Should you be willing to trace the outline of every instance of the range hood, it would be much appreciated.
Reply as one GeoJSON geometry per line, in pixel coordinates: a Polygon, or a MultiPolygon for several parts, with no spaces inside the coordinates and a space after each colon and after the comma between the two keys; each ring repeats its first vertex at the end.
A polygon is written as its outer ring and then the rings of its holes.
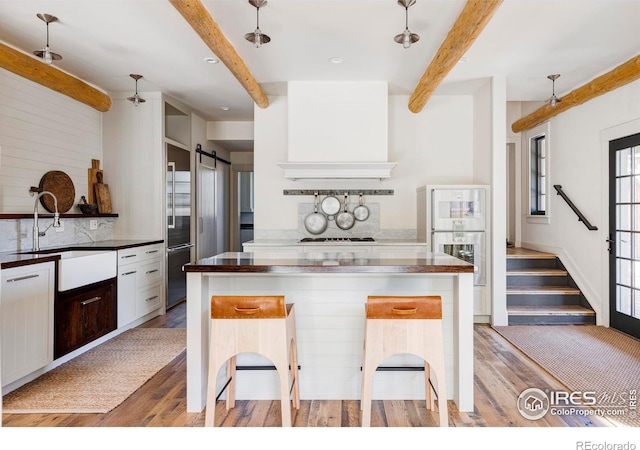
{"type": "Polygon", "coordinates": [[[387,179],[391,177],[391,170],[395,167],[397,163],[380,162],[300,162],[296,163],[280,163],[277,165],[283,169],[285,177],[293,180],[302,179],[343,179],[347,178],[360,179],[387,179]]]}
{"type": "Polygon", "coordinates": [[[392,169],[397,164],[388,161],[388,88],[386,81],[293,81],[288,83],[288,161],[277,164],[283,169],[285,177],[293,179],[312,178],[316,179],[345,178],[362,178],[383,179],[390,178],[392,169]]]}

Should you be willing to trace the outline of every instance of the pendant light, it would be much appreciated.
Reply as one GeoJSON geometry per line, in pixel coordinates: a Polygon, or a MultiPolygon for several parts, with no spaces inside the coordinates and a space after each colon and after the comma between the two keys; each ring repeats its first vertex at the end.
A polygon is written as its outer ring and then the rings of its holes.
{"type": "Polygon", "coordinates": [[[254,44],[257,49],[262,45],[270,42],[271,38],[265,34],[262,33],[259,27],[259,9],[267,5],[267,0],[248,0],[250,4],[256,8],[257,19],[257,23],[255,31],[245,34],[245,39],[254,44]]]}
{"type": "Polygon", "coordinates": [[[132,97],[128,97],[127,100],[132,101],[135,107],[136,106],[137,107],[140,103],[144,103],[145,99],[141,98],[138,93],[137,86],[138,80],[144,77],[142,75],[134,74],[130,74],[130,77],[134,79],[136,88],[135,89],[135,93],[132,97]]]}
{"type": "Polygon", "coordinates": [[[405,8],[405,29],[403,33],[399,34],[394,37],[394,41],[403,45],[403,48],[408,49],[412,44],[416,42],[420,39],[419,35],[411,32],[408,28],[408,8],[415,4],[417,0],[398,0],[398,5],[405,8]]]}
{"type": "Polygon", "coordinates": [[[49,14],[44,14],[38,13],[37,17],[46,23],[47,30],[46,39],[46,45],[43,50],[38,50],[33,52],[37,57],[42,58],[43,62],[47,64],[51,64],[55,60],[61,60],[62,56],[58,54],[51,51],[49,44],[49,25],[50,23],[58,21],[57,17],[49,14]]]}
{"type": "Polygon", "coordinates": [[[560,74],[555,74],[551,75],[548,75],[547,78],[551,80],[552,80],[552,95],[549,101],[549,103],[551,107],[555,107],[557,103],[562,102],[561,98],[556,97],[555,92],[555,80],[560,77],[560,74]]]}

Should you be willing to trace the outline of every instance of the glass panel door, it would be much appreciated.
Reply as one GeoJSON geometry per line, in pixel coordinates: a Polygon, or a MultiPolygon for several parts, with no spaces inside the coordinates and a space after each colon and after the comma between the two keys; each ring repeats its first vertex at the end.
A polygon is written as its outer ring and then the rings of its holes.
{"type": "Polygon", "coordinates": [[[609,160],[610,180],[609,192],[610,202],[609,222],[610,284],[610,326],[640,339],[640,133],[610,142],[610,156],[609,160]]]}

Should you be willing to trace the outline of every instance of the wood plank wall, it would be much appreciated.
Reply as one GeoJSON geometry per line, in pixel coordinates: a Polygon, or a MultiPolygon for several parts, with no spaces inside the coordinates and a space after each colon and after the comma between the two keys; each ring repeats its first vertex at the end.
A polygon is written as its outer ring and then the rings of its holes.
{"type": "MultiPolygon", "coordinates": [[[[69,174],[74,184],[77,204],[81,196],[87,194],[87,168],[91,167],[91,159],[102,159],[101,133],[102,127],[102,114],[90,107],[0,68],[0,213],[33,212],[34,198],[29,195],[29,187],[38,185],[42,176],[49,170],[59,170],[69,174]]],[[[104,181],[108,184],[108,173],[104,181]]]]}

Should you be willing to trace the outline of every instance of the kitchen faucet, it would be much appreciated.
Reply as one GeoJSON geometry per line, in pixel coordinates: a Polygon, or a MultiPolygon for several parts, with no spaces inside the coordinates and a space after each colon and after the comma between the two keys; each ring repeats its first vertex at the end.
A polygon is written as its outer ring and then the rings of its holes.
{"type": "Polygon", "coordinates": [[[58,210],[58,205],[56,196],[52,192],[46,191],[41,191],[36,197],[34,207],[33,218],[34,222],[33,229],[33,251],[40,251],[39,241],[39,237],[43,237],[51,226],[56,228],[60,227],[60,216],[58,210]],[[51,195],[54,200],[54,207],[55,211],[54,216],[53,223],[42,232],[39,231],[38,224],[38,202],[41,197],[46,194],[51,195]]]}

